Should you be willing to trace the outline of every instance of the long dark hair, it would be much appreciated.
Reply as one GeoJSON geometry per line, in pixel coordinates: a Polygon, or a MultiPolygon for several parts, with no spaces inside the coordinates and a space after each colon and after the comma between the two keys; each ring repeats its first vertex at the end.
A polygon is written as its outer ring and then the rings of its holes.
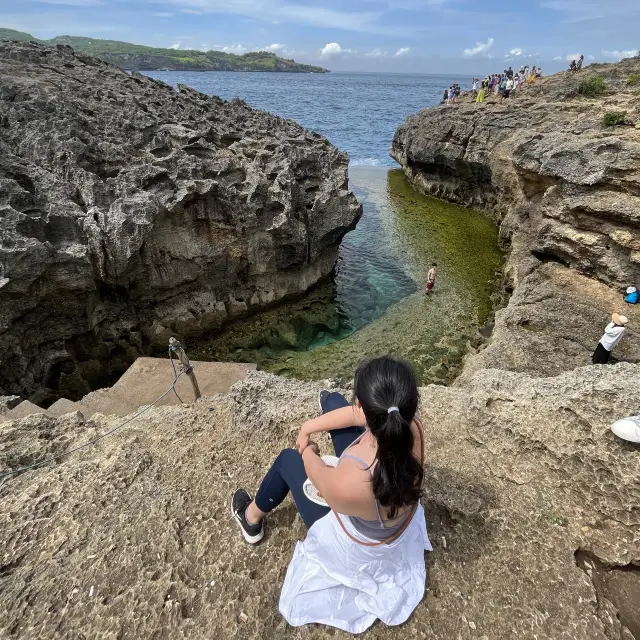
{"type": "Polygon", "coordinates": [[[400,507],[417,503],[422,495],[423,467],[413,454],[414,438],[411,425],[418,407],[419,397],[416,377],[409,363],[386,356],[363,363],[357,371],[354,386],[355,397],[360,401],[368,426],[378,445],[372,481],[374,495],[380,504],[388,509],[390,519],[395,518],[400,507]],[[397,407],[398,411],[388,411],[393,407],[397,407]]]}

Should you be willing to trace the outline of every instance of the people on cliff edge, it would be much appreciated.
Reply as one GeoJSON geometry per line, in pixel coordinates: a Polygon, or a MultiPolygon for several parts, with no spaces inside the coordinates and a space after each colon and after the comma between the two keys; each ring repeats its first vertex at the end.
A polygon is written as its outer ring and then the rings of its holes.
{"type": "Polygon", "coordinates": [[[581,54],[579,59],[576,65],[576,70],[579,71],[581,70],[584,62],[584,56],[585,55],[581,54]]]}
{"type": "Polygon", "coordinates": [[[435,285],[437,273],[437,263],[433,263],[429,271],[427,276],[426,289],[425,288],[426,295],[431,295],[433,289],[435,285]]]}
{"type": "Polygon", "coordinates": [[[399,625],[407,620],[424,595],[426,577],[424,551],[432,549],[420,500],[422,494],[424,449],[422,427],[416,415],[419,399],[416,376],[408,363],[388,357],[381,357],[362,364],[356,373],[354,385],[354,406],[337,392],[320,391],[319,402],[322,415],[303,424],[296,441],[296,449],[283,450],[265,477],[254,499],[242,488],[232,496],[232,514],[247,542],[254,544],[263,539],[265,517],[291,493],[308,531],[305,541],[297,543],[280,595],[279,610],[290,625],[297,626],[314,623],[326,624],[354,634],[362,633],[378,619],[388,625],[399,625]],[[311,436],[328,431],[338,460],[336,466],[327,466],[311,436]],[[308,479],[317,492],[314,500],[305,490],[308,479]]]}
{"type": "Polygon", "coordinates": [[[577,64],[576,63],[576,59],[572,60],[569,67],[569,71],[574,72],[578,70],[577,64]]]}
{"type": "Polygon", "coordinates": [[[612,322],[608,324],[602,337],[592,357],[593,364],[607,364],[610,358],[611,352],[620,341],[625,333],[628,320],[625,316],[614,313],[612,317],[612,322]]]}

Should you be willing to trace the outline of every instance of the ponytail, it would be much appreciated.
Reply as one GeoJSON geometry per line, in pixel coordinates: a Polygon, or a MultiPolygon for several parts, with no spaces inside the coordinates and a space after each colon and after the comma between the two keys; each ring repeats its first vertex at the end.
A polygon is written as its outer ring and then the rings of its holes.
{"type": "Polygon", "coordinates": [[[413,455],[414,439],[411,425],[417,410],[419,398],[415,374],[408,363],[384,356],[364,364],[358,369],[354,386],[355,395],[360,402],[370,430],[377,442],[376,464],[372,474],[373,494],[381,505],[388,509],[389,518],[394,519],[401,507],[417,503],[421,498],[424,472],[422,465],[413,455]]]}

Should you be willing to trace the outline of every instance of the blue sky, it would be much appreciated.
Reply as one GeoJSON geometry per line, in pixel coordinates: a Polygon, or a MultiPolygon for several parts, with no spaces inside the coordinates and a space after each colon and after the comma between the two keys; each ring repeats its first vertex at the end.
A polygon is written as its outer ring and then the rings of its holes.
{"type": "Polygon", "coordinates": [[[42,39],[58,35],[84,35],[173,48],[218,49],[236,53],[264,49],[305,62],[320,64],[334,70],[389,71],[484,74],[510,65],[537,64],[552,72],[566,66],[568,58],[582,52],[588,60],[611,61],[636,53],[640,42],[640,0],[380,0],[0,0],[0,26],[26,31],[42,39]]]}

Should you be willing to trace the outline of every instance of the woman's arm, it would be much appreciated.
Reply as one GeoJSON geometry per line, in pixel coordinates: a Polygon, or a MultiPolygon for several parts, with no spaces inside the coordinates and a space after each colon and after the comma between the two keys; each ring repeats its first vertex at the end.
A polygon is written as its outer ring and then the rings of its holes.
{"type": "Polygon", "coordinates": [[[340,408],[329,412],[306,422],[302,425],[302,429],[306,433],[310,435],[314,433],[329,431],[355,426],[366,427],[366,419],[361,408],[352,405],[340,408]]]}
{"type": "Polygon", "coordinates": [[[348,461],[336,468],[326,466],[321,457],[309,446],[304,452],[302,456],[307,475],[320,494],[332,509],[344,515],[359,515],[362,510],[362,505],[369,501],[370,483],[364,474],[355,474],[348,461]],[[361,481],[358,481],[358,475],[362,475],[361,481]]]}
{"type": "Polygon", "coordinates": [[[301,455],[308,446],[310,441],[310,436],[315,433],[337,430],[353,426],[366,426],[366,419],[361,408],[354,406],[347,406],[327,413],[304,423],[301,428],[296,443],[296,447],[301,455]]]}

